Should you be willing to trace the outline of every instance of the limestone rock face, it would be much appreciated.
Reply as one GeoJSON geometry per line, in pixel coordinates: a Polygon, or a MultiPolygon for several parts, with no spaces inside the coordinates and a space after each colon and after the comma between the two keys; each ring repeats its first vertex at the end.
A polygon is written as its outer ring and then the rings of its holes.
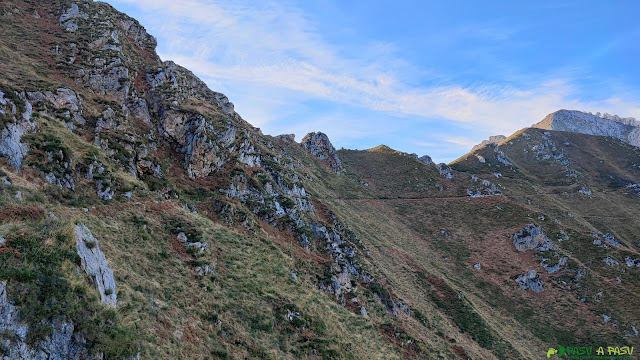
{"type": "Polygon", "coordinates": [[[10,165],[17,169],[21,168],[23,158],[28,151],[28,147],[24,144],[20,142],[21,137],[26,133],[25,127],[19,124],[10,124],[4,129],[0,130],[0,154],[8,158],[10,165]]]}
{"type": "Polygon", "coordinates": [[[100,294],[102,303],[115,307],[117,302],[116,291],[116,286],[112,270],[109,266],[105,257],[99,247],[98,241],[84,224],[79,224],[74,227],[74,232],[76,240],[76,248],[81,260],[82,267],[98,290],[100,294]]]}
{"type": "Polygon", "coordinates": [[[337,174],[341,174],[344,169],[341,162],[336,153],[335,149],[331,143],[327,135],[321,132],[311,132],[302,139],[301,144],[304,150],[320,160],[327,161],[329,165],[337,174]]]}
{"type": "Polygon", "coordinates": [[[548,115],[540,122],[531,127],[536,128],[550,130],[574,132],[591,135],[608,136],[616,138],[635,146],[640,146],[640,128],[635,121],[624,121],[625,119],[614,120],[583,112],[574,110],[560,110],[548,115]]]}
{"type": "Polygon", "coordinates": [[[238,162],[251,167],[262,166],[261,157],[253,142],[254,137],[249,128],[235,111],[232,103],[222,94],[211,91],[206,85],[189,71],[168,60],[145,76],[151,88],[152,96],[149,114],[142,114],[143,119],[150,115],[158,118],[156,127],[160,136],[171,144],[175,149],[184,154],[184,166],[192,178],[204,177],[221,170],[224,164],[235,158],[238,162]],[[204,115],[194,110],[186,108],[181,105],[193,100],[202,101],[214,106],[218,113],[214,115],[204,115]]]}
{"type": "Polygon", "coordinates": [[[21,168],[23,159],[29,149],[26,144],[21,143],[21,139],[26,133],[35,129],[35,124],[31,121],[32,111],[32,105],[23,94],[17,93],[12,94],[0,92],[0,156],[7,157],[11,166],[17,169],[21,168]]]}
{"type": "Polygon", "coordinates": [[[7,292],[7,281],[0,281],[0,349],[4,349],[0,356],[0,360],[27,359],[69,359],[73,360],[88,359],[98,360],[103,358],[102,354],[90,355],[86,348],[86,342],[82,335],[74,331],[74,325],[71,321],[53,320],[48,324],[51,328],[51,334],[42,341],[34,346],[27,344],[26,339],[29,332],[29,326],[22,322],[20,313],[16,307],[8,301],[7,292]],[[9,333],[13,336],[5,336],[9,333]]]}

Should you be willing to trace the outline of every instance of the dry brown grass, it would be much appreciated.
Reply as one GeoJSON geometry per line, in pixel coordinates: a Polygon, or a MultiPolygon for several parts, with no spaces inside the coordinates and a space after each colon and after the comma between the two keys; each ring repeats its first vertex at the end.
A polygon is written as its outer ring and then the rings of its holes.
{"type": "Polygon", "coordinates": [[[18,205],[11,204],[5,205],[0,209],[0,222],[25,221],[35,221],[39,220],[44,217],[45,212],[44,208],[38,205],[34,204],[18,205]]]}

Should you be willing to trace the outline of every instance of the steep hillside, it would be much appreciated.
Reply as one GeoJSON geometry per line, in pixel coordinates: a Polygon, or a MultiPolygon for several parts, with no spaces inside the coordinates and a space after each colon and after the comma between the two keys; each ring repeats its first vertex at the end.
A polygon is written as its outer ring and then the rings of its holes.
{"type": "Polygon", "coordinates": [[[297,143],[293,135],[267,136],[242,118],[225,95],[212,91],[190,71],[156,56],[156,41],[139,23],[104,3],[85,1],[22,1],[0,1],[0,322],[0,358],[122,359],[225,358],[335,358],[536,359],[556,344],[635,344],[638,340],[640,268],[637,214],[640,191],[640,150],[613,138],[528,129],[504,140],[496,138],[451,165],[439,164],[382,146],[365,151],[335,150],[326,134],[314,131],[297,143]]]}

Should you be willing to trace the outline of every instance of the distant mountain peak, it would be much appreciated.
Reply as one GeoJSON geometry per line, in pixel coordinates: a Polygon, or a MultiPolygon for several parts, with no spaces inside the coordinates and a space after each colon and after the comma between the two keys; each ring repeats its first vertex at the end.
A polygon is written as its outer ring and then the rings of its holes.
{"type": "Polygon", "coordinates": [[[375,152],[398,152],[386,145],[382,144],[375,147],[369,149],[366,151],[375,152]]]}
{"type": "Polygon", "coordinates": [[[640,146],[640,128],[637,121],[633,118],[622,118],[616,115],[604,114],[597,113],[595,114],[574,110],[568,110],[562,109],[548,115],[540,122],[531,127],[536,128],[550,130],[573,132],[591,135],[604,136],[608,136],[616,138],[635,146],[640,146]]]}

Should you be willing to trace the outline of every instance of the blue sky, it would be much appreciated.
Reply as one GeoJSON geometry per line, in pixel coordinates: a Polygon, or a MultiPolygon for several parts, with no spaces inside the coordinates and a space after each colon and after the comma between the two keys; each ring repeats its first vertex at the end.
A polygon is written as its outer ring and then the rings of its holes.
{"type": "Polygon", "coordinates": [[[172,60],[190,69],[214,90],[227,95],[243,118],[268,134],[295,133],[298,140],[311,131],[325,131],[337,148],[364,149],[384,144],[405,152],[431,155],[437,162],[448,162],[468,152],[473,145],[494,134],[509,135],[540,120],[549,113],[562,108],[640,117],[640,2],[636,0],[600,1],[591,0],[483,1],[296,1],[138,0],[107,0],[111,5],[137,19],[158,39],[158,52],[163,60],[172,60]]]}

